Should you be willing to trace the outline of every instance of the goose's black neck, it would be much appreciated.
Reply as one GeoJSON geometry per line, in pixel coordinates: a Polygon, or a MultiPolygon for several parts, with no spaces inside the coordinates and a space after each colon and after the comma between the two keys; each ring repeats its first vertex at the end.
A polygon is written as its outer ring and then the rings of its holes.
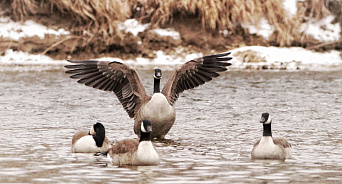
{"type": "Polygon", "coordinates": [[[154,78],[154,89],[153,93],[160,93],[160,79],[158,78],[154,78]]]}
{"type": "Polygon", "coordinates": [[[150,135],[152,133],[148,132],[148,133],[141,132],[140,138],[139,142],[144,141],[150,141],[151,140],[150,135]]]}
{"type": "Polygon", "coordinates": [[[263,136],[271,136],[272,137],[271,127],[271,123],[267,124],[263,124],[263,136]]]}
{"type": "Polygon", "coordinates": [[[96,133],[97,134],[93,135],[93,137],[96,143],[97,147],[102,147],[105,137],[105,130],[100,128],[99,127],[96,131],[96,133]]]}

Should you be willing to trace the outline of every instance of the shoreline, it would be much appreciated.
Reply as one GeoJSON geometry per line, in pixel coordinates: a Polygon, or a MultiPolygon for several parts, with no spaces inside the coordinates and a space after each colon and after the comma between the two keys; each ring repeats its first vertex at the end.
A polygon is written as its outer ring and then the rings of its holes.
{"type": "MultiPolygon", "coordinates": [[[[233,63],[229,68],[229,70],[240,71],[256,70],[289,71],[331,71],[342,70],[342,60],[338,51],[332,51],[321,53],[311,51],[298,47],[283,48],[273,47],[249,46],[231,50],[233,59],[229,62],[233,63]],[[301,58],[298,57],[300,54],[301,58]],[[289,56],[291,54],[294,56],[289,56]]],[[[37,71],[60,70],[64,70],[62,66],[69,64],[66,60],[56,60],[44,55],[35,55],[20,51],[19,52],[15,51],[7,50],[5,55],[0,57],[0,71],[37,71]]],[[[164,70],[172,70],[176,66],[193,59],[203,56],[203,53],[191,53],[187,54],[183,53],[177,56],[173,55],[168,55],[160,50],[156,52],[157,57],[153,59],[141,58],[123,60],[119,58],[108,57],[96,58],[88,58],[90,59],[110,61],[118,61],[126,64],[132,67],[142,69],[152,69],[156,66],[160,66],[164,68],[164,70]]]]}

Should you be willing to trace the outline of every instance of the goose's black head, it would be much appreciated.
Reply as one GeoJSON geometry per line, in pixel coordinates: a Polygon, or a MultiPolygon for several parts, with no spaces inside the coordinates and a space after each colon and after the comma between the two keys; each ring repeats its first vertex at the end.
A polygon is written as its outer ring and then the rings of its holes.
{"type": "Polygon", "coordinates": [[[150,141],[151,139],[150,140],[150,135],[152,131],[152,123],[148,120],[143,120],[143,122],[141,124],[141,130],[140,128],[141,133],[140,137],[140,141],[150,141]]]}
{"type": "Polygon", "coordinates": [[[160,80],[162,76],[161,69],[155,69],[154,80],[154,86],[153,93],[160,93],[160,80]]]}
{"type": "Polygon", "coordinates": [[[104,130],[105,129],[103,125],[104,124],[102,124],[98,122],[97,123],[92,126],[92,127],[89,131],[89,135],[94,135],[100,130],[104,130]]]}
{"type": "Polygon", "coordinates": [[[89,132],[90,135],[92,135],[95,141],[97,146],[100,147],[102,147],[104,139],[105,139],[105,130],[104,126],[100,123],[95,123],[97,124],[94,124],[89,132]]]}
{"type": "Polygon", "coordinates": [[[162,76],[161,69],[155,69],[155,71],[154,78],[159,79],[161,79],[162,76]]]}
{"type": "Polygon", "coordinates": [[[143,120],[143,122],[141,124],[141,132],[144,133],[151,133],[152,131],[152,125],[150,121],[148,120],[143,120]]]}
{"type": "Polygon", "coordinates": [[[269,113],[262,113],[261,120],[260,118],[260,123],[265,124],[269,124],[273,121],[272,120],[270,116],[269,113]]]}

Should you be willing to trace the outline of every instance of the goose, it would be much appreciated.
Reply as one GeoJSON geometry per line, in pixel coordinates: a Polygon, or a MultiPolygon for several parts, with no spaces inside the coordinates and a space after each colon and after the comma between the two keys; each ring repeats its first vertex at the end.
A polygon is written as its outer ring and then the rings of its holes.
{"type": "Polygon", "coordinates": [[[251,155],[252,159],[265,159],[284,160],[288,158],[291,158],[291,150],[292,146],[291,145],[286,139],[282,138],[274,138],[272,137],[271,126],[272,121],[271,117],[269,113],[262,113],[261,121],[259,122],[263,124],[263,137],[257,142],[255,144],[252,150],[251,155]]]}
{"type": "Polygon", "coordinates": [[[79,131],[75,133],[72,139],[71,152],[74,153],[93,153],[107,151],[110,147],[111,149],[111,145],[108,140],[108,139],[105,135],[105,130],[104,126],[100,123],[97,123],[93,125],[89,131],[79,131]]]}
{"type": "Polygon", "coordinates": [[[106,91],[112,91],[117,97],[128,114],[130,118],[134,118],[134,132],[140,137],[140,124],[145,118],[152,122],[153,131],[151,133],[151,138],[163,139],[175,122],[176,114],[174,107],[173,107],[180,94],[185,90],[191,89],[210,81],[214,78],[219,76],[219,72],[227,71],[226,67],[232,64],[224,61],[230,61],[232,57],[227,57],[231,52],[225,53],[205,56],[188,61],[179,67],[174,69],[161,92],[160,89],[160,82],[162,75],[161,69],[155,69],[154,74],[154,87],[152,96],[147,95],[146,91],[140,80],[136,70],[122,63],[114,61],[113,62],[92,60],[67,60],[73,65],[66,65],[67,70],[66,73],[71,74],[70,78],[74,79],[78,79],[78,83],[84,84],[87,86],[106,91]]]}
{"type": "Polygon", "coordinates": [[[159,156],[154,147],[151,141],[150,135],[152,131],[152,123],[148,120],[144,120],[141,124],[140,131],[140,139],[125,139],[119,142],[111,148],[106,152],[107,156],[112,159],[113,164],[118,165],[158,165],[160,161],[159,156]]]}

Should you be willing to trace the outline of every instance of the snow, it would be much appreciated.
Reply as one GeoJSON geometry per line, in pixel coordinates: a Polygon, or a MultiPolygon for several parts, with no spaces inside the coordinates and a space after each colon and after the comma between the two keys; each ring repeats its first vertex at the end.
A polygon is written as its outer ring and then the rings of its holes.
{"type": "Polygon", "coordinates": [[[263,66],[266,66],[266,68],[280,69],[293,70],[301,69],[310,70],[328,70],[341,69],[342,65],[341,53],[335,50],[327,52],[321,53],[308,50],[301,47],[296,47],[284,48],[274,47],[252,46],[242,47],[231,51],[235,57],[232,61],[233,64],[232,67],[238,69],[246,69],[244,68],[259,69],[263,66]],[[264,62],[252,63],[246,63],[241,59],[237,56],[237,53],[245,51],[253,51],[257,53],[260,58],[263,58],[264,62]]]}
{"type": "Polygon", "coordinates": [[[339,23],[332,24],[331,22],[336,18],[333,16],[328,16],[318,21],[314,19],[308,20],[308,22],[307,23],[303,23],[301,27],[301,32],[303,32],[308,35],[312,35],[315,39],[322,41],[335,41],[340,39],[340,36],[341,28],[339,23]]]}
{"type": "Polygon", "coordinates": [[[31,20],[27,20],[22,24],[18,22],[14,22],[14,21],[7,17],[0,17],[0,36],[2,37],[9,38],[13,40],[18,40],[23,37],[30,37],[37,36],[41,38],[42,40],[45,36],[45,34],[53,34],[57,36],[62,35],[67,35],[71,34],[67,31],[61,28],[57,30],[55,30],[39,24],[31,20]]]}
{"type": "MultiPolygon", "coordinates": [[[[274,30],[273,26],[269,24],[269,23],[264,17],[257,23],[256,27],[255,25],[250,23],[248,24],[242,24],[242,27],[249,30],[249,33],[259,35],[257,36],[261,36],[267,40],[269,39],[274,30]]],[[[295,16],[297,12],[297,1],[299,0],[283,0],[283,4],[284,8],[290,15],[295,16]]]]}
{"type": "MultiPolygon", "coordinates": [[[[340,56],[340,52],[334,50],[329,52],[321,53],[310,51],[300,47],[282,48],[274,47],[252,46],[244,47],[231,50],[233,58],[231,61],[232,65],[228,68],[232,70],[258,69],[307,70],[317,70],[321,71],[338,70],[342,70],[342,60],[340,56]],[[243,58],[240,58],[238,54],[245,51],[253,51],[259,55],[262,60],[253,64],[253,62],[249,63],[243,61],[243,58]]],[[[16,66],[21,66],[20,70],[43,70],[37,66],[51,66],[49,69],[53,68],[62,69],[64,65],[68,64],[66,60],[62,61],[54,60],[47,56],[41,55],[34,55],[19,51],[7,50],[4,56],[0,56],[0,71],[7,70],[17,70],[16,66]],[[23,69],[23,66],[27,66],[29,68],[23,69]]],[[[166,54],[162,51],[155,51],[156,58],[152,59],[142,58],[139,57],[133,60],[124,60],[117,58],[106,57],[100,58],[96,58],[94,59],[105,61],[116,61],[124,63],[130,66],[142,68],[152,68],[158,66],[164,67],[163,70],[173,70],[177,66],[182,64],[190,60],[203,56],[203,53],[197,53],[169,55],[166,54]]]]}
{"type": "Polygon", "coordinates": [[[38,55],[30,54],[26,52],[18,51],[14,51],[8,48],[2,56],[0,56],[0,72],[3,71],[43,71],[48,70],[61,69],[63,65],[67,65],[67,61],[54,60],[51,58],[47,56],[43,55],[38,55]]]}
{"type": "MultiPolygon", "coordinates": [[[[127,20],[123,22],[118,25],[119,29],[125,31],[126,33],[130,32],[131,33],[135,36],[137,36],[139,32],[142,32],[149,28],[150,28],[151,24],[143,24],[139,23],[136,19],[127,19],[127,20]]],[[[152,29],[151,31],[161,36],[169,36],[173,38],[174,39],[180,39],[180,33],[171,28],[166,29],[162,29],[156,28],[157,29],[152,29]]]]}
{"type": "MultiPolygon", "coordinates": [[[[341,31],[340,22],[332,23],[335,18],[334,16],[328,16],[320,20],[310,19],[305,23],[301,24],[300,32],[303,32],[304,34],[313,36],[316,39],[323,42],[332,41],[336,41],[340,39],[341,35],[340,36],[341,31]]],[[[255,34],[264,37],[265,39],[269,39],[270,35],[273,33],[274,29],[264,17],[257,24],[256,26],[250,23],[248,24],[242,24],[242,27],[248,29],[251,34],[255,34]]],[[[295,16],[297,12],[297,2],[301,0],[283,0],[283,4],[285,9],[290,15],[295,16]]]]}
{"type": "Polygon", "coordinates": [[[261,18],[261,19],[257,26],[250,24],[242,24],[243,29],[244,28],[247,28],[249,31],[249,33],[258,35],[263,37],[268,40],[272,33],[273,33],[274,29],[265,18],[261,18]]]}
{"type": "Polygon", "coordinates": [[[146,67],[163,66],[168,67],[173,69],[175,65],[179,65],[184,63],[185,62],[195,58],[201,57],[203,55],[200,53],[192,53],[185,55],[180,53],[184,51],[180,48],[178,49],[178,54],[176,55],[168,55],[164,53],[166,52],[160,51],[153,51],[156,56],[154,59],[150,59],[138,57],[136,59],[132,60],[133,59],[127,60],[123,60],[119,58],[105,57],[99,58],[95,58],[96,60],[103,61],[116,61],[124,63],[131,66],[146,67]]]}
{"type": "Polygon", "coordinates": [[[150,24],[141,24],[135,19],[127,19],[126,21],[119,24],[118,25],[119,30],[122,30],[126,32],[126,33],[130,32],[131,33],[135,36],[137,36],[139,32],[143,32],[145,30],[149,27],[150,27],[150,24]]]}
{"type": "Polygon", "coordinates": [[[7,49],[3,57],[2,55],[0,58],[0,65],[42,65],[46,64],[53,65],[65,64],[67,63],[66,61],[64,62],[56,60],[54,60],[51,58],[47,56],[43,55],[38,55],[30,54],[26,52],[18,51],[14,51],[10,49],[7,49]]]}
{"type": "Polygon", "coordinates": [[[159,35],[160,36],[169,36],[176,40],[179,40],[180,39],[180,35],[179,32],[178,32],[173,29],[170,28],[166,29],[156,29],[150,30],[153,32],[159,35]]]}
{"type": "Polygon", "coordinates": [[[288,13],[292,15],[296,15],[298,7],[297,9],[297,1],[299,0],[283,0],[283,5],[285,9],[288,13]]]}

